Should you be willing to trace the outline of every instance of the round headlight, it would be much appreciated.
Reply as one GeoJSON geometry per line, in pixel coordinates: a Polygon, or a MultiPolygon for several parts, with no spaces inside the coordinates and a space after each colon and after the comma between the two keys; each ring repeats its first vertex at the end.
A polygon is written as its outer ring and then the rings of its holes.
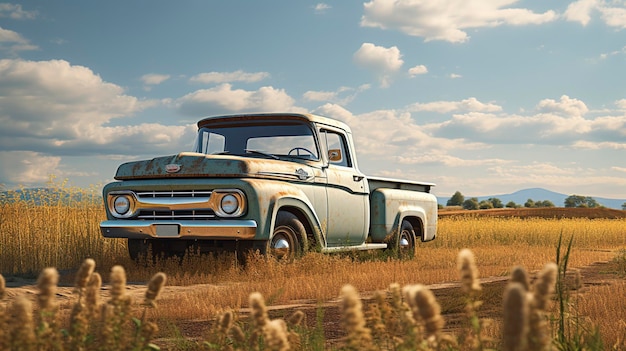
{"type": "Polygon", "coordinates": [[[235,213],[239,207],[239,203],[237,197],[231,194],[230,194],[223,196],[221,200],[220,206],[223,212],[230,215],[231,214],[235,213]]]}
{"type": "Polygon", "coordinates": [[[123,195],[116,197],[114,201],[114,208],[115,212],[121,215],[125,214],[129,211],[130,207],[130,201],[128,197],[124,195],[123,195]]]}

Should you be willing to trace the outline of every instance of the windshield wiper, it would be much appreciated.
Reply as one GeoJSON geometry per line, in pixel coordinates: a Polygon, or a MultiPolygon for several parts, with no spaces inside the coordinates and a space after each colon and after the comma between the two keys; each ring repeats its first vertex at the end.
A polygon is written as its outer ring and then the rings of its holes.
{"type": "Polygon", "coordinates": [[[272,154],[266,153],[261,151],[250,149],[245,149],[245,152],[248,153],[256,154],[268,157],[274,159],[279,160],[280,158],[272,154]]]}

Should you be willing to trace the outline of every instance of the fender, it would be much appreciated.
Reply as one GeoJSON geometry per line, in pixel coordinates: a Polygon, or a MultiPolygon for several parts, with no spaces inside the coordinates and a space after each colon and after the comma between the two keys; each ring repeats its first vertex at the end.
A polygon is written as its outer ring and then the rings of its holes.
{"type": "MultiPolygon", "coordinates": [[[[293,212],[299,213],[298,217],[305,217],[303,223],[306,227],[310,228],[316,240],[322,247],[326,247],[326,242],[322,224],[315,210],[315,207],[307,195],[299,186],[281,181],[258,179],[248,179],[246,181],[256,192],[260,208],[265,207],[265,211],[261,211],[261,218],[259,218],[259,234],[263,237],[256,237],[259,239],[270,240],[275,226],[275,220],[279,210],[286,208],[293,212]]],[[[320,185],[306,184],[306,187],[312,189],[320,185]]],[[[302,238],[304,243],[307,244],[307,238],[302,238]]]]}

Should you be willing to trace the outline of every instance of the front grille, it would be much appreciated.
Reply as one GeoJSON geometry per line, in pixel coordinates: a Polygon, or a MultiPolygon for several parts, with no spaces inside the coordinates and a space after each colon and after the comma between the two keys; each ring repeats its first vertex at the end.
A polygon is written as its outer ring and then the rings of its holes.
{"type": "Polygon", "coordinates": [[[212,219],[216,217],[214,211],[209,209],[202,209],[200,210],[143,210],[139,211],[137,218],[139,219],[152,220],[201,220],[212,219]]]}
{"type": "Polygon", "coordinates": [[[203,220],[216,218],[215,212],[211,209],[202,207],[190,209],[188,207],[184,209],[176,209],[177,203],[186,199],[194,199],[194,201],[202,201],[208,204],[212,191],[208,190],[173,190],[169,191],[165,190],[153,191],[136,191],[135,193],[140,203],[144,201],[151,203],[157,202],[170,208],[159,209],[147,204],[143,209],[140,208],[136,218],[147,220],[203,220]]]}
{"type": "Polygon", "coordinates": [[[198,197],[209,198],[213,192],[209,190],[174,190],[170,191],[139,191],[135,193],[140,199],[143,198],[194,198],[198,197]]]}

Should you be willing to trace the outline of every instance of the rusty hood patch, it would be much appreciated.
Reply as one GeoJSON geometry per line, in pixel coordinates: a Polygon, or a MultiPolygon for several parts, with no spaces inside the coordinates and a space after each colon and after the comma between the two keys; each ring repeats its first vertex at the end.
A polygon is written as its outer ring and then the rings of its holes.
{"type": "Polygon", "coordinates": [[[187,152],[176,155],[159,157],[153,159],[125,163],[119,166],[116,173],[115,180],[173,178],[180,177],[241,177],[276,178],[306,181],[313,177],[314,173],[310,166],[304,164],[280,160],[261,159],[224,155],[207,155],[198,153],[187,152]]]}

